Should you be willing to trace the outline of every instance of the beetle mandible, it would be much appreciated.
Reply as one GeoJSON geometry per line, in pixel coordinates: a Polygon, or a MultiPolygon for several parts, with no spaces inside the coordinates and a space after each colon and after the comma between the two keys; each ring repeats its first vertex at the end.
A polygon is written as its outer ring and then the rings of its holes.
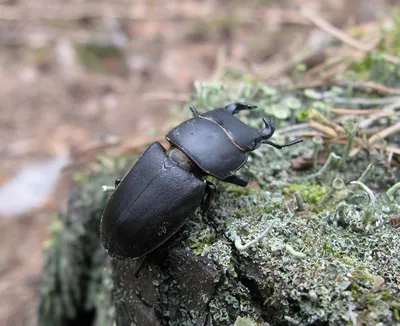
{"type": "Polygon", "coordinates": [[[116,188],[108,201],[101,220],[101,237],[103,246],[111,257],[121,259],[134,259],[149,253],[167,240],[183,226],[199,206],[206,213],[215,194],[215,185],[207,180],[202,179],[209,174],[219,180],[244,187],[248,185],[249,179],[235,173],[247,162],[248,153],[256,149],[262,144],[267,144],[279,149],[301,142],[302,138],[283,145],[277,144],[269,140],[275,130],[274,119],[263,118],[265,127],[261,132],[247,125],[234,116],[237,112],[256,108],[256,106],[245,102],[238,102],[199,115],[194,105],[190,107],[193,117],[174,128],[165,136],[171,147],[166,150],[158,141],[148,147],[124,178],[115,180],[116,188]]]}

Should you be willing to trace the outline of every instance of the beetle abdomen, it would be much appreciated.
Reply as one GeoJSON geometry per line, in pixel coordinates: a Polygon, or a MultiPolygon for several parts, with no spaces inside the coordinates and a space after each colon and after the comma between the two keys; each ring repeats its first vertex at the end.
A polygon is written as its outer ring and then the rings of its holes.
{"type": "Polygon", "coordinates": [[[179,167],[166,156],[164,148],[158,143],[154,143],[144,152],[135,165],[124,178],[113,193],[103,214],[101,225],[101,236],[104,246],[110,255],[117,258],[137,258],[153,250],[164,242],[180,229],[200,204],[205,192],[204,181],[197,178],[192,174],[179,167]]]}

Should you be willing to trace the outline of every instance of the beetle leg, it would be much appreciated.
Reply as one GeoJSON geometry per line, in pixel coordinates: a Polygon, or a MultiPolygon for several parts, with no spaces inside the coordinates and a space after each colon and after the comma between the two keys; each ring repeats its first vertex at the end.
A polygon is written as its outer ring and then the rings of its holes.
{"type": "Polygon", "coordinates": [[[241,175],[232,175],[222,180],[225,182],[231,183],[242,187],[246,187],[247,186],[249,182],[249,178],[245,176],[241,175]]]}
{"type": "Polygon", "coordinates": [[[200,205],[203,214],[206,214],[208,211],[213,200],[215,196],[216,190],[216,186],[211,182],[207,180],[204,180],[206,188],[206,193],[200,205]]]}
{"type": "Polygon", "coordinates": [[[137,264],[138,266],[136,272],[135,271],[134,275],[137,279],[139,276],[139,274],[142,269],[145,265],[145,263],[147,259],[148,256],[147,255],[142,258],[135,260],[139,263],[137,264]]]}
{"type": "Polygon", "coordinates": [[[123,178],[117,178],[115,181],[115,188],[121,183],[122,179],[123,178]]]}
{"type": "Polygon", "coordinates": [[[194,117],[197,117],[199,115],[195,107],[196,106],[190,106],[190,109],[193,114],[194,117]]]}
{"type": "Polygon", "coordinates": [[[238,103],[233,103],[228,105],[224,107],[224,109],[232,114],[235,114],[243,110],[247,110],[256,108],[258,106],[250,104],[249,104],[246,102],[236,102],[238,103]]]}
{"type": "Polygon", "coordinates": [[[264,144],[267,144],[272,146],[278,149],[282,149],[284,147],[290,146],[301,142],[304,140],[300,138],[286,144],[280,145],[268,140],[262,140],[263,145],[264,144]]]}

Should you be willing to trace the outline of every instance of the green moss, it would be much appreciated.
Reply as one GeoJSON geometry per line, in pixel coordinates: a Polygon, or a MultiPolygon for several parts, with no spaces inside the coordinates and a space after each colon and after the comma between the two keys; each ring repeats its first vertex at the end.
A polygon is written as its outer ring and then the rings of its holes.
{"type": "Polygon", "coordinates": [[[324,198],[327,193],[326,188],[317,184],[313,183],[315,184],[305,183],[307,184],[291,184],[289,187],[283,188],[282,192],[286,195],[294,195],[297,191],[301,194],[303,198],[306,203],[316,205],[324,198]]]}
{"type": "Polygon", "coordinates": [[[238,198],[244,196],[248,196],[253,194],[257,192],[258,191],[254,188],[250,186],[245,187],[241,187],[234,185],[227,185],[224,190],[232,194],[233,194],[234,197],[238,198]]]}
{"type": "Polygon", "coordinates": [[[353,280],[358,281],[367,281],[369,282],[373,280],[373,277],[367,273],[363,270],[357,269],[356,271],[352,273],[353,277],[353,280]]]}
{"type": "Polygon", "coordinates": [[[391,86],[395,86],[399,84],[400,80],[400,71],[399,66],[385,59],[382,55],[382,52],[396,56],[400,55],[400,17],[398,13],[395,13],[392,18],[394,24],[392,28],[388,29],[381,28],[381,36],[383,40],[375,52],[368,54],[364,60],[354,65],[353,70],[356,74],[356,79],[360,79],[373,81],[391,86]]]}
{"type": "Polygon", "coordinates": [[[241,208],[236,211],[236,216],[239,218],[244,218],[249,216],[250,214],[250,212],[248,208],[241,208]]]}
{"type": "Polygon", "coordinates": [[[396,321],[400,322],[400,318],[399,309],[397,308],[393,308],[393,316],[396,321]]]}
{"type": "Polygon", "coordinates": [[[73,175],[73,179],[74,181],[79,183],[80,184],[85,184],[83,183],[87,182],[88,178],[88,174],[86,173],[81,172],[77,172],[73,175]]]}
{"type": "Polygon", "coordinates": [[[281,208],[281,205],[282,204],[274,202],[276,203],[268,203],[264,206],[260,208],[257,208],[255,211],[256,214],[262,214],[260,213],[268,214],[272,213],[272,212],[281,208]]]}
{"type": "Polygon", "coordinates": [[[194,235],[191,235],[191,239],[190,237],[191,242],[189,246],[193,251],[194,255],[198,256],[203,254],[205,247],[213,244],[216,242],[217,234],[213,231],[208,231],[210,232],[203,233],[203,237],[198,237],[194,238],[194,235]]]}
{"type": "Polygon", "coordinates": [[[310,110],[306,110],[301,112],[297,115],[297,119],[301,122],[303,122],[307,121],[309,116],[310,110]]]}

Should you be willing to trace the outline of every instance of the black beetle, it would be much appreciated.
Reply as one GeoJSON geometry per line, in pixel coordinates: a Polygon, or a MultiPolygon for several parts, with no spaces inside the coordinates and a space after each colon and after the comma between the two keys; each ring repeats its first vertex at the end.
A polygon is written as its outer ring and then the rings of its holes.
{"type": "Polygon", "coordinates": [[[132,259],[140,257],[150,252],[162,244],[179,230],[200,205],[203,212],[207,212],[215,192],[215,185],[202,178],[208,174],[220,180],[244,187],[248,184],[248,178],[234,174],[246,163],[249,152],[255,150],[262,144],[268,144],[280,149],[301,142],[300,138],[287,144],[279,145],[269,140],[276,128],[272,119],[263,118],[265,128],[260,132],[242,122],[233,115],[241,111],[257,107],[241,101],[200,115],[194,107],[190,107],[194,117],[180,124],[165,136],[171,146],[167,151],[157,142],[150,145],[123,179],[117,179],[115,184],[116,188],[109,200],[101,220],[101,237],[103,245],[110,256],[120,259],[132,259]]]}

